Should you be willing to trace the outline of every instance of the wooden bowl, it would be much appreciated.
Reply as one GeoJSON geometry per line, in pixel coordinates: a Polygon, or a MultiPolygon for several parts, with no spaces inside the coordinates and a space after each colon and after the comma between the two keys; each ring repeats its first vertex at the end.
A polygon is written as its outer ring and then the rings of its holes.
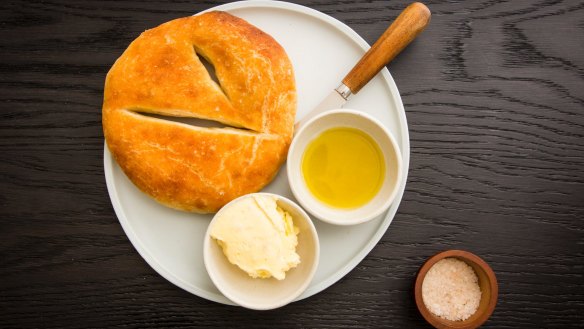
{"type": "Polygon", "coordinates": [[[415,298],[418,309],[427,322],[428,322],[436,328],[446,328],[467,329],[476,328],[483,324],[490,316],[494,310],[497,301],[498,293],[498,284],[494,273],[487,263],[477,256],[469,252],[460,250],[449,250],[437,254],[426,261],[420,269],[417,276],[415,284],[415,298]],[[460,321],[453,321],[445,319],[435,315],[428,310],[423,301],[422,294],[422,284],[427,273],[434,264],[443,259],[448,257],[456,258],[466,263],[473,268],[478,277],[479,285],[482,293],[480,303],[476,312],[466,320],[460,321]]]}

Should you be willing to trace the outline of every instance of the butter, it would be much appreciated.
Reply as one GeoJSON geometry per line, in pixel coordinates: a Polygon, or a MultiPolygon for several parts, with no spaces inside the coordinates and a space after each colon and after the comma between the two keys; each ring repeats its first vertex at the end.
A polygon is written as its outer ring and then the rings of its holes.
{"type": "Polygon", "coordinates": [[[254,278],[268,278],[273,277],[279,280],[283,280],[288,270],[297,266],[300,262],[300,257],[296,252],[298,228],[294,226],[292,216],[277,205],[275,197],[264,195],[253,195],[231,205],[222,211],[215,220],[211,229],[210,235],[221,247],[229,262],[237,266],[254,278]]]}

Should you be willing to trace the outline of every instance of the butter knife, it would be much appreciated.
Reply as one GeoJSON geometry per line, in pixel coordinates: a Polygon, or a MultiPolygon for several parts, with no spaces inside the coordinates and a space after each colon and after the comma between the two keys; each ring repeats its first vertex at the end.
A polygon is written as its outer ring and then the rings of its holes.
{"type": "Polygon", "coordinates": [[[429,9],[423,4],[419,2],[414,2],[404,9],[396,19],[343,79],[340,85],[321,101],[321,103],[294,125],[295,131],[316,115],[327,110],[342,108],[352,94],[356,94],[412,41],[423,31],[430,21],[431,14],[429,9]]]}

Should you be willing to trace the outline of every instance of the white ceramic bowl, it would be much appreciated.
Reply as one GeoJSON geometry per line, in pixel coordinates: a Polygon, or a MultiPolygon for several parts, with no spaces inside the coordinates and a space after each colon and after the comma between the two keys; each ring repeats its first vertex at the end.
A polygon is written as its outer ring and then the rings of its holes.
{"type": "Polygon", "coordinates": [[[287,162],[287,171],[289,183],[294,196],[302,206],[310,213],[321,220],[335,225],[353,225],[366,222],[382,214],[392,203],[400,186],[403,167],[401,155],[398,144],[387,128],[376,119],[360,111],[344,109],[328,111],[314,117],[301,127],[296,133],[289,150],[287,162]],[[306,185],[301,169],[303,154],[309,143],[326,130],[337,127],[346,127],[357,128],[371,136],[378,144],[384,156],[386,170],[384,181],[380,189],[373,199],[364,205],[357,208],[345,209],[331,207],[315,198],[306,185]]]}
{"type": "Polygon", "coordinates": [[[320,247],[317,232],[310,218],[302,208],[287,198],[272,193],[255,193],[242,196],[232,201],[223,207],[214,217],[207,230],[204,241],[204,263],[211,280],[223,295],[236,304],[250,309],[265,310],[281,307],[293,301],[304,292],[313,278],[319,262],[320,247]],[[293,219],[294,225],[299,228],[297,251],[302,261],[298,266],[287,271],[285,279],[280,281],[274,278],[266,279],[252,278],[237,266],[230,263],[220,247],[215,240],[210,237],[210,232],[215,220],[222,212],[233,204],[257,194],[276,196],[278,206],[289,213],[293,219]]]}

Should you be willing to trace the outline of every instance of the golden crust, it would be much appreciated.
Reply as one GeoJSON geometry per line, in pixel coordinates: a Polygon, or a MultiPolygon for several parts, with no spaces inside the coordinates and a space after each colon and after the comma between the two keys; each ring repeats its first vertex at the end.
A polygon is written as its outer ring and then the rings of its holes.
{"type": "Polygon", "coordinates": [[[177,19],[145,32],[135,39],[109,71],[106,80],[102,113],[104,133],[110,151],[124,172],[136,186],[163,204],[178,209],[203,213],[216,211],[226,203],[239,196],[259,190],[271,181],[284,161],[292,137],[296,106],[296,93],[292,66],[283,48],[271,37],[243,20],[223,12],[210,12],[201,15],[177,19]],[[144,115],[139,113],[155,113],[163,115],[207,119],[242,128],[202,128],[144,115]],[[212,80],[198,56],[202,56],[214,66],[219,85],[212,80]]]}

